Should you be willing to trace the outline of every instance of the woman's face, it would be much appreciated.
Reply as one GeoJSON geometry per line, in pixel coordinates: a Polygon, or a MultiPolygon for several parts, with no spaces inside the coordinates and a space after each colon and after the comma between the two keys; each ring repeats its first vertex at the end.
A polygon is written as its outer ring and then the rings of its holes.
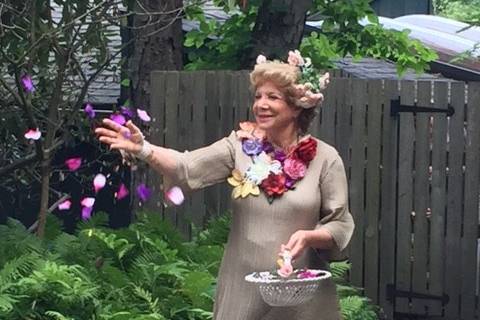
{"type": "Polygon", "coordinates": [[[272,82],[266,82],[256,88],[255,99],[253,105],[253,113],[259,128],[266,131],[275,131],[284,129],[290,126],[296,126],[296,119],[300,112],[300,110],[289,105],[286,100],[285,94],[278,89],[272,82]]]}

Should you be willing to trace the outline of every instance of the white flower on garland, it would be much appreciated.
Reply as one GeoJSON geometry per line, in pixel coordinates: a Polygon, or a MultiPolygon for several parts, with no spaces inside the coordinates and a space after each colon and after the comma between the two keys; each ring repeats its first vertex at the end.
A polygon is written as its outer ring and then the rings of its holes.
{"type": "Polygon", "coordinates": [[[278,174],[282,171],[282,167],[280,162],[276,160],[272,160],[265,152],[261,152],[258,156],[254,157],[253,164],[249,167],[245,173],[245,178],[256,185],[260,185],[262,181],[268,177],[270,173],[278,174]]]}

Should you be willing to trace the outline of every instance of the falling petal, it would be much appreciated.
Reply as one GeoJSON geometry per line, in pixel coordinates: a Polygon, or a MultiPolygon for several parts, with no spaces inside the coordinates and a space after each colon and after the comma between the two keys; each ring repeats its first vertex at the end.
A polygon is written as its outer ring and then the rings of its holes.
{"type": "Polygon", "coordinates": [[[120,114],[112,114],[110,117],[110,119],[120,125],[124,125],[126,122],[126,120],[124,116],[120,114]]]}
{"type": "Polygon", "coordinates": [[[88,102],[84,109],[85,112],[90,119],[93,119],[95,116],[95,110],[94,110],[92,105],[89,103],[88,102]]]}
{"type": "Polygon", "coordinates": [[[151,195],[151,190],[144,184],[140,184],[136,189],[138,197],[144,202],[148,200],[148,199],[151,195]]]}
{"type": "Polygon", "coordinates": [[[41,135],[41,131],[37,128],[35,129],[29,129],[24,135],[25,138],[27,139],[36,140],[40,139],[41,135]]]}
{"type": "Polygon", "coordinates": [[[91,218],[92,209],[94,208],[91,207],[83,207],[82,210],[82,218],[83,220],[87,220],[91,218]]]}
{"type": "Polygon", "coordinates": [[[80,167],[82,162],[82,158],[78,157],[74,157],[76,158],[71,158],[66,160],[65,163],[69,170],[71,171],[75,171],[80,167]]]}
{"type": "Polygon", "coordinates": [[[71,204],[72,204],[70,200],[65,200],[65,201],[59,204],[58,207],[59,210],[69,210],[71,206],[71,204]]]}
{"type": "Polygon", "coordinates": [[[123,106],[121,106],[121,114],[122,114],[127,117],[129,118],[133,118],[134,114],[133,110],[127,107],[123,106]]]}
{"type": "Polygon", "coordinates": [[[129,192],[125,185],[122,183],[119,188],[119,190],[115,193],[115,197],[119,200],[120,200],[126,197],[129,193],[129,192]]]}
{"type": "Polygon", "coordinates": [[[146,122],[152,121],[151,120],[151,118],[146,111],[141,109],[137,109],[137,113],[140,119],[146,122]]]}
{"type": "Polygon", "coordinates": [[[91,197],[86,197],[81,200],[81,205],[84,207],[91,207],[89,208],[93,207],[93,206],[95,202],[95,198],[91,197]]]}
{"type": "Polygon", "coordinates": [[[122,134],[123,135],[125,139],[130,139],[132,135],[130,131],[123,131],[122,134]]]}
{"type": "Polygon", "coordinates": [[[31,93],[35,91],[35,86],[34,88],[33,82],[31,76],[27,75],[25,75],[21,78],[21,82],[23,87],[26,92],[31,93]]]}
{"type": "Polygon", "coordinates": [[[173,204],[178,205],[182,204],[184,200],[184,195],[182,191],[179,187],[175,186],[174,186],[165,193],[166,198],[173,203],[173,204]]]}
{"type": "Polygon", "coordinates": [[[106,177],[102,174],[100,173],[96,175],[93,181],[94,188],[96,193],[104,187],[106,183],[106,177]]]}

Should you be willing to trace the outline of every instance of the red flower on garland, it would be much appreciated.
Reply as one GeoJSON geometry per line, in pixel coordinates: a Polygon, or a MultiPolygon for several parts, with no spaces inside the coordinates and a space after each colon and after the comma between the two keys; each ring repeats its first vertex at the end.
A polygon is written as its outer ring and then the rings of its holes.
{"type": "Polygon", "coordinates": [[[313,160],[316,154],[317,144],[317,142],[311,137],[307,139],[300,142],[295,149],[294,153],[295,152],[298,158],[308,164],[311,160],[313,160]]]}
{"type": "Polygon", "coordinates": [[[263,180],[261,184],[261,188],[270,196],[279,196],[281,195],[287,190],[285,186],[286,178],[286,177],[283,173],[278,174],[270,173],[268,177],[263,180]]]}

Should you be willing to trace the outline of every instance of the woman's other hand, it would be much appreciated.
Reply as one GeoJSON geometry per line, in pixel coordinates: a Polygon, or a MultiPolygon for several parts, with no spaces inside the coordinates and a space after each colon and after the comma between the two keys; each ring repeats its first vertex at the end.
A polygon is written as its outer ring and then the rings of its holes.
{"type": "Polygon", "coordinates": [[[286,245],[282,244],[281,247],[281,253],[286,250],[290,251],[293,260],[301,256],[305,249],[309,247],[312,235],[312,230],[299,230],[292,234],[289,240],[286,245]]]}
{"type": "Polygon", "coordinates": [[[99,141],[106,144],[110,146],[110,149],[115,149],[117,150],[129,152],[133,154],[138,154],[141,150],[144,139],[143,135],[139,128],[134,125],[131,121],[128,121],[125,126],[120,125],[117,123],[109,119],[103,119],[103,123],[104,127],[95,128],[95,132],[98,137],[99,141]]]}

